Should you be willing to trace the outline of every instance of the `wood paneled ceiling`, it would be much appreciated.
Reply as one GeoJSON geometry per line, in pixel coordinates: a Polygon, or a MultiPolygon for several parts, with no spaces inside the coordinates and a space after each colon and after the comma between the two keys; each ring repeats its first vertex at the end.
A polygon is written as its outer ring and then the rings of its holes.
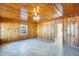
{"type": "Polygon", "coordinates": [[[20,3],[15,3],[17,4],[11,3],[7,3],[3,4],[4,3],[0,4],[0,16],[2,19],[3,17],[5,21],[6,19],[6,18],[10,20],[14,20],[21,21],[20,15],[20,11],[23,7],[23,9],[28,10],[28,18],[27,22],[39,22],[44,21],[53,20],[57,18],[63,17],[74,16],[76,15],[77,17],[79,14],[79,4],[55,4],[51,3],[47,4],[40,4],[42,3],[36,4],[34,4],[30,3],[32,4],[28,3],[22,3],[24,4],[20,3]],[[33,20],[34,12],[34,10],[32,10],[38,6],[39,8],[38,16],[39,14],[41,17],[42,18],[38,21],[33,20]]]}

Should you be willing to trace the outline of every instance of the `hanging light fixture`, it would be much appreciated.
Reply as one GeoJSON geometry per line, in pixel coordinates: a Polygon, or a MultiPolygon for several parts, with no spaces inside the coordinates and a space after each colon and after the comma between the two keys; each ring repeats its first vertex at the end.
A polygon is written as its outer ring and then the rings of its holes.
{"type": "Polygon", "coordinates": [[[37,8],[34,8],[34,14],[33,19],[36,20],[40,20],[40,16],[38,15],[39,9],[38,5],[37,8]]]}

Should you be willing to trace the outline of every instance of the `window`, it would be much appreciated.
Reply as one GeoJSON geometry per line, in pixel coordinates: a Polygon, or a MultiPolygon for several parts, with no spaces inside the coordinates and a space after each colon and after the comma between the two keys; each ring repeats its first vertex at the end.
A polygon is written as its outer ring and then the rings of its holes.
{"type": "Polygon", "coordinates": [[[27,20],[28,18],[28,11],[25,9],[21,9],[20,13],[22,14],[20,14],[21,20],[27,20]]]}
{"type": "Polygon", "coordinates": [[[20,25],[20,35],[24,35],[28,34],[28,26],[26,25],[20,25]]]}

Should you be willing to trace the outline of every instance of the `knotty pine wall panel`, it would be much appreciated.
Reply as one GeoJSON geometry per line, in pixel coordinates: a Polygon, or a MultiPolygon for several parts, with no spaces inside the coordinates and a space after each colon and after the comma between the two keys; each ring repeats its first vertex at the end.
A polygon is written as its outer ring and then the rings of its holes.
{"type": "Polygon", "coordinates": [[[13,20],[15,21],[12,21],[11,20],[5,21],[5,20],[0,23],[2,28],[1,30],[1,34],[2,34],[0,38],[1,40],[6,41],[10,41],[19,40],[23,40],[29,38],[35,38],[36,36],[36,26],[37,28],[36,23],[29,22],[31,23],[23,22],[24,23],[13,20]],[[28,26],[28,34],[26,35],[20,35],[20,25],[23,24],[28,26]]]}
{"type": "Polygon", "coordinates": [[[79,47],[79,16],[74,16],[74,17],[65,17],[65,18],[62,18],[60,19],[61,21],[58,20],[55,20],[53,21],[53,20],[48,22],[42,22],[37,24],[37,36],[38,38],[42,38],[42,39],[48,39],[48,40],[52,40],[55,41],[55,39],[57,37],[57,29],[56,29],[56,25],[58,22],[62,22],[62,25],[63,25],[62,33],[63,32],[63,37],[62,37],[63,38],[63,43],[70,46],[73,46],[73,47],[79,47]],[[54,22],[54,21],[56,21],[54,22]],[[55,23],[56,22],[56,23],[55,23]],[[72,25],[73,24],[73,25],[72,25]]]}
{"type": "Polygon", "coordinates": [[[53,21],[49,22],[45,22],[39,23],[37,25],[37,37],[39,38],[46,39],[54,41],[56,36],[55,29],[55,25],[53,21]]]}
{"type": "Polygon", "coordinates": [[[75,47],[79,47],[79,16],[75,16],[75,17],[64,18],[64,24],[63,22],[64,27],[64,31],[63,29],[64,35],[64,42],[67,46],[68,45],[75,47]]]}

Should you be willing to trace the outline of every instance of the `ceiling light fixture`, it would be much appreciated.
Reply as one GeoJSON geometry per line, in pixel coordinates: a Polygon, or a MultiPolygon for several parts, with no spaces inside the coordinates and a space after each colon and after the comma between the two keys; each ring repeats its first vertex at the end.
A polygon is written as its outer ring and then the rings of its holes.
{"type": "Polygon", "coordinates": [[[40,16],[38,15],[39,9],[38,5],[37,8],[34,8],[34,14],[33,19],[36,20],[40,20],[40,16]]]}

